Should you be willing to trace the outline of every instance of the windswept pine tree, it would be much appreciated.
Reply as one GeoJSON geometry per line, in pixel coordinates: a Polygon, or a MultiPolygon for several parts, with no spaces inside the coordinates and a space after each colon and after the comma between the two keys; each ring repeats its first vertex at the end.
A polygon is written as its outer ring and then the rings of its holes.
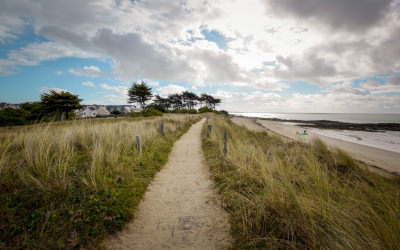
{"type": "Polygon", "coordinates": [[[83,107],[80,103],[83,100],[78,98],[78,95],[74,95],[68,92],[63,91],[59,92],[53,91],[55,90],[50,90],[50,93],[45,93],[41,95],[41,104],[42,104],[45,111],[49,113],[52,113],[56,115],[61,114],[61,120],[63,119],[63,115],[65,112],[65,116],[68,121],[69,117],[68,113],[76,109],[79,109],[83,107]]]}
{"type": "Polygon", "coordinates": [[[147,109],[146,108],[146,104],[153,96],[152,91],[151,93],[152,88],[148,86],[145,82],[140,82],[142,83],[133,83],[129,89],[128,92],[129,99],[128,97],[128,103],[138,103],[142,109],[143,110],[147,109]]]}

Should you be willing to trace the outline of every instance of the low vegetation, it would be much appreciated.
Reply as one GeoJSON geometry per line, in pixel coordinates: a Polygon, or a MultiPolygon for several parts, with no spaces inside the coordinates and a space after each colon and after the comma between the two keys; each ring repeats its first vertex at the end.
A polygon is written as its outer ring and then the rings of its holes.
{"type": "Polygon", "coordinates": [[[57,248],[78,248],[95,247],[108,234],[121,229],[126,222],[132,218],[134,211],[146,189],[155,174],[164,164],[174,142],[200,117],[188,115],[170,115],[155,118],[80,120],[31,125],[22,127],[4,128],[0,130],[0,248],[25,248],[34,249],[57,248]],[[142,149],[141,157],[136,148],[136,135],[141,135],[142,149]],[[159,125],[162,120],[165,125],[166,135],[162,136],[159,130],[159,125]]]}
{"type": "Polygon", "coordinates": [[[330,152],[325,144],[318,140],[312,145],[297,142],[287,142],[263,132],[252,132],[218,116],[212,116],[207,124],[214,124],[212,132],[208,138],[205,126],[203,133],[203,147],[214,180],[230,217],[232,234],[235,240],[234,248],[243,249],[264,248],[280,249],[284,248],[297,249],[317,248],[330,249],[400,249],[400,179],[381,176],[370,172],[362,165],[354,160],[343,151],[330,152]],[[224,131],[228,136],[228,154],[224,157],[224,131]]]}

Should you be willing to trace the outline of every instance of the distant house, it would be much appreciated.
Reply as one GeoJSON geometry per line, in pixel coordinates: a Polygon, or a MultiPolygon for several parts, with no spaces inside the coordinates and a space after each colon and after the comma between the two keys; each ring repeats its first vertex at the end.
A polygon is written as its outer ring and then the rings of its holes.
{"type": "Polygon", "coordinates": [[[128,114],[132,112],[140,112],[139,109],[135,108],[135,106],[133,105],[108,105],[107,104],[106,109],[111,112],[115,110],[117,110],[121,112],[121,113],[128,114]]]}
{"type": "Polygon", "coordinates": [[[106,116],[110,115],[110,113],[104,106],[100,106],[92,105],[91,106],[87,106],[83,109],[75,111],[75,113],[81,117],[82,118],[87,118],[99,116],[106,116]]]}
{"type": "Polygon", "coordinates": [[[138,113],[139,113],[143,110],[140,108],[136,108],[132,107],[131,110],[131,112],[138,113]]]}
{"type": "Polygon", "coordinates": [[[2,110],[6,108],[8,108],[19,109],[21,105],[22,104],[13,104],[2,102],[0,104],[0,110],[2,110]]]}

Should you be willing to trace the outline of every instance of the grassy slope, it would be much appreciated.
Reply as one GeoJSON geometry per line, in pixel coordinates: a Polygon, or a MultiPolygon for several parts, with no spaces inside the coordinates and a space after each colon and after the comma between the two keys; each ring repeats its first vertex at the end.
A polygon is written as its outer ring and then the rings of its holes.
{"type": "Polygon", "coordinates": [[[132,218],[134,211],[146,189],[155,174],[165,163],[174,141],[178,139],[199,118],[195,116],[174,115],[169,115],[162,118],[103,120],[92,120],[29,126],[18,129],[7,129],[0,132],[0,248],[68,248],[95,247],[106,235],[122,228],[124,224],[132,218]],[[135,147],[136,135],[141,135],[143,148],[143,156],[139,157],[135,147]],[[165,122],[166,136],[161,136],[158,130],[161,119],[165,122]],[[182,130],[177,129],[177,120],[181,120],[182,130]]]}
{"type": "Polygon", "coordinates": [[[320,140],[311,146],[298,142],[283,142],[280,138],[271,136],[264,132],[252,132],[220,117],[213,117],[208,123],[214,125],[213,133],[208,139],[204,127],[203,134],[203,148],[213,176],[230,217],[232,225],[232,234],[235,240],[234,248],[289,248],[293,249],[314,248],[349,249],[400,249],[400,178],[391,179],[371,173],[345,153],[339,150],[331,154],[320,140]],[[229,152],[226,158],[223,154],[223,134],[225,130],[229,138],[228,144],[229,152]]]}

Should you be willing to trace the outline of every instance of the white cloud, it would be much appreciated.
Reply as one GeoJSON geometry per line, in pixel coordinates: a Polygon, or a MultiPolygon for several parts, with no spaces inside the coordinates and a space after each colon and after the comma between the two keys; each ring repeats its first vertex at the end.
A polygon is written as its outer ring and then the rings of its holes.
{"type": "Polygon", "coordinates": [[[76,70],[74,69],[69,69],[68,73],[69,72],[71,74],[84,76],[91,77],[101,76],[105,76],[109,75],[108,73],[104,72],[103,72],[96,66],[85,66],[81,69],[76,70]]]}
{"type": "Polygon", "coordinates": [[[366,95],[370,94],[370,91],[367,89],[361,89],[352,87],[352,86],[350,82],[344,82],[342,83],[336,84],[326,89],[327,92],[341,94],[347,94],[362,95],[366,95]]]}
{"type": "Polygon", "coordinates": [[[90,81],[86,81],[82,83],[83,86],[92,87],[94,87],[94,83],[90,81]]]}
{"type": "Polygon", "coordinates": [[[58,75],[62,75],[64,73],[61,71],[57,71],[56,74],[58,75]]]}
{"type": "Polygon", "coordinates": [[[360,84],[361,87],[366,89],[370,91],[373,94],[377,94],[396,93],[400,93],[400,89],[399,78],[398,76],[393,76],[388,78],[388,82],[384,84],[381,84],[372,80],[370,80],[364,83],[360,84]]]}
{"type": "Polygon", "coordinates": [[[42,93],[49,93],[52,89],[52,91],[56,91],[57,93],[64,92],[68,92],[72,93],[71,92],[65,89],[53,87],[48,87],[44,86],[40,88],[39,92],[42,93]]]}
{"type": "Polygon", "coordinates": [[[15,72],[18,68],[18,66],[34,66],[39,65],[40,62],[44,61],[53,60],[57,59],[61,57],[89,57],[89,54],[84,52],[79,49],[72,47],[53,42],[46,42],[42,43],[32,43],[25,47],[18,50],[14,50],[7,53],[6,58],[0,58],[0,74],[10,74],[15,72]]]}
{"type": "Polygon", "coordinates": [[[140,83],[145,82],[148,86],[155,87],[159,86],[159,82],[157,81],[156,81],[149,79],[140,79],[136,82],[140,83]]]}
{"type": "MultiPolygon", "coordinates": [[[[346,100],[349,105],[364,101],[366,110],[374,103],[380,107],[388,100],[386,107],[391,107],[390,101],[397,99],[377,95],[387,93],[398,93],[397,79],[393,78],[385,84],[363,82],[358,89],[349,83],[356,79],[364,79],[379,74],[394,75],[400,71],[400,34],[399,1],[385,0],[380,1],[342,0],[335,1],[315,0],[272,0],[168,1],[92,0],[84,1],[72,0],[67,2],[46,0],[24,1],[3,0],[0,16],[0,43],[17,38],[30,25],[36,34],[50,41],[29,44],[25,47],[6,52],[4,57],[0,58],[0,74],[10,74],[18,71],[21,66],[35,66],[43,62],[65,57],[96,58],[110,63],[114,72],[108,73],[93,65],[70,69],[70,73],[89,77],[106,76],[129,83],[134,79],[142,79],[163,94],[182,91],[186,88],[171,84],[161,88],[158,81],[185,82],[192,84],[193,91],[198,86],[205,86],[216,89],[237,86],[247,87],[246,92],[240,95],[218,91],[215,93],[229,100],[242,100],[242,106],[261,108],[267,102],[267,108],[278,108],[280,102],[281,109],[303,107],[310,111],[319,107],[308,106],[312,98],[320,98],[332,102],[327,108],[337,107],[334,102],[351,96],[355,101],[346,100]],[[323,91],[315,95],[294,95],[284,100],[271,91],[281,91],[279,96],[288,96],[285,90],[291,87],[289,82],[305,81],[322,86],[323,91]],[[225,50],[220,49],[214,41],[206,41],[203,30],[216,33],[228,45],[225,50]]],[[[125,101],[127,87],[103,84],[102,88],[125,101]]],[[[233,107],[242,107],[229,103],[233,107]]]]}
{"type": "Polygon", "coordinates": [[[361,86],[362,87],[366,89],[373,89],[381,86],[381,84],[373,80],[369,80],[365,82],[360,84],[361,86]]]}
{"type": "Polygon", "coordinates": [[[100,87],[106,90],[111,90],[117,93],[121,96],[125,96],[125,98],[127,97],[128,89],[128,87],[126,86],[111,86],[107,84],[100,84],[100,87]]]}
{"type": "Polygon", "coordinates": [[[170,84],[163,87],[157,88],[157,91],[160,95],[165,97],[171,94],[180,93],[186,90],[187,89],[183,87],[178,85],[172,84],[170,84]]]}

